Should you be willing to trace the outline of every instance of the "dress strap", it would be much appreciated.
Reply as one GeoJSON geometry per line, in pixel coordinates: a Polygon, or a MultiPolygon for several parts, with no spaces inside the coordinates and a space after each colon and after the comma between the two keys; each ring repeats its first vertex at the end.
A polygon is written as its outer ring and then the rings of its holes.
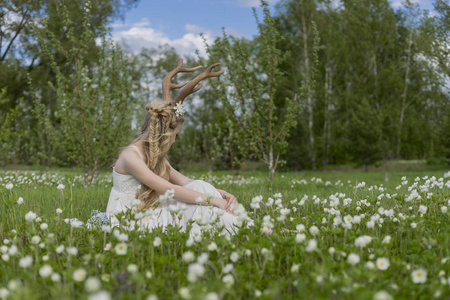
{"type": "Polygon", "coordinates": [[[136,151],[141,159],[144,160],[143,156],[140,151],[138,147],[137,146],[133,144],[134,145],[129,146],[131,147],[136,151]]]}

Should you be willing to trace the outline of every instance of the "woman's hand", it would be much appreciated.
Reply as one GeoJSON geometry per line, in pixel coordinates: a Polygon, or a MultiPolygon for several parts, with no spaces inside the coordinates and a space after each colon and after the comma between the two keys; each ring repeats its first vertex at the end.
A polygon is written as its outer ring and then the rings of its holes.
{"type": "Polygon", "coordinates": [[[223,199],[225,199],[227,202],[228,203],[226,207],[227,211],[228,209],[232,210],[239,205],[239,204],[235,196],[223,190],[216,189],[218,190],[221,195],[223,199]]]}
{"type": "Polygon", "coordinates": [[[229,202],[226,201],[228,200],[218,197],[213,197],[212,201],[211,199],[211,204],[214,206],[226,211],[231,214],[233,214],[232,210],[229,207],[229,202]]]}

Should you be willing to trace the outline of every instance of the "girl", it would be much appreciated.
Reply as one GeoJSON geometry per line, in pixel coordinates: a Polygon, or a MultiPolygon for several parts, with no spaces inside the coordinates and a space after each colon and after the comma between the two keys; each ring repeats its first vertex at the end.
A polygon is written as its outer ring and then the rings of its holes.
{"type": "Polygon", "coordinates": [[[234,231],[237,225],[248,219],[245,211],[233,195],[222,190],[216,189],[210,184],[200,180],[193,180],[186,177],[174,169],[166,159],[166,155],[181,129],[184,119],[184,110],[182,102],[186,96],[199,90],[201,86],[195,87],[203,78],[220,76],[224,71],[210,73],[212,69],[219,64],[214,64],[188,84],[184,83],[176,85],[170,82],[172,77],[179,72],[193,72],[201,67],[183,69],[181,59],[178,67],[168,74],[163,81],[163,101],[154,101],[146,106],[146,113],[140,134],[131,145],[123,150],[113,168],[113,180],[114,184],[109,199],[107,207],[107,214],[111,219],[113,225],[119,224],[115,214],[134,208],[139,208],[141,219],[137,222],[139,226],[151,229],[157,227],[165,227],[169,225],[178,225],[184,229],[191,219],[195,221],[191,232],[199,232],[204,225],[210,228],[214,225],[224,229],[228,232],[234,231]],[[173,102],[170,96],[170,89],[182,87],[186,85],[173,102]],[[167,198],[167,190],[171,195],[167,198]]]}

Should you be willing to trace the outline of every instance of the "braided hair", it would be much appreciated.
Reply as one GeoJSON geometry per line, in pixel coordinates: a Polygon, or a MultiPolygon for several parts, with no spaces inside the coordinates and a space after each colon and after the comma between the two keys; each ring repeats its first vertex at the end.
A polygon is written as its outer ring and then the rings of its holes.
{"type": "MultiPolygon", "coordinates": [[[[171,146],[171,141],[174,135],[178,134],[184,122],[184,117],[180,116],[177,117],[172,103],[167,101],[154,101],[146,106],[146,115],[141,129],[141,133],[134,142],[142,141],[143,145],[144,155],[147,167],[157,175],[167,180],[170,180],[170,168],[166,156],[171,146]]],[[[154,190],[142,184],[135,197],[141,200],[141,209],[146,209],[150,207],[157,201],[159,194],[154,190]]]]}

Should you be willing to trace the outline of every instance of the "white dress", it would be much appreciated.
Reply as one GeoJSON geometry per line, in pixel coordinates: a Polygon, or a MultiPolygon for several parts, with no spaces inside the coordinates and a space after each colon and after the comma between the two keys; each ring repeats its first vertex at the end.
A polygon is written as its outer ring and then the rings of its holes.
{"type": "MultiPolygon", "coordinates": [[[[234,212],[234,215],[212,206],[202,206],[195,204],[189,204],[169,198],[158,205],[158,207],[144,212],[137,212],[138,218],[135,224],[141,228],[151,229],[159,227],[165,228],[170,225],[179,226],[182,231],[186,230],[186,226],[192,219],[194,222],[190,234],[195,235],[205,229],[210,230],[220,229],[222,234],[230,234],[234,233],[246,222],[252,223],[241,204],[234,212]]],[[[141,186],[141,184],[134,176],[117,173],[113,167],[113,185],[108,202],[106,214],[111,221],[111,226],[119,226],[121,222],[114,216],[118,213],[132,209],[136,201],[136,193],[141,186]]],[[[183,186],[185,187],[207,195],[215,197],[221,197],[220,193],[210,184],[201,180],[195,180],[183,186]]],[[[143,159],[142,155],[137,147],[134,144],[132,147],[139,155],[143,159]]]]}

